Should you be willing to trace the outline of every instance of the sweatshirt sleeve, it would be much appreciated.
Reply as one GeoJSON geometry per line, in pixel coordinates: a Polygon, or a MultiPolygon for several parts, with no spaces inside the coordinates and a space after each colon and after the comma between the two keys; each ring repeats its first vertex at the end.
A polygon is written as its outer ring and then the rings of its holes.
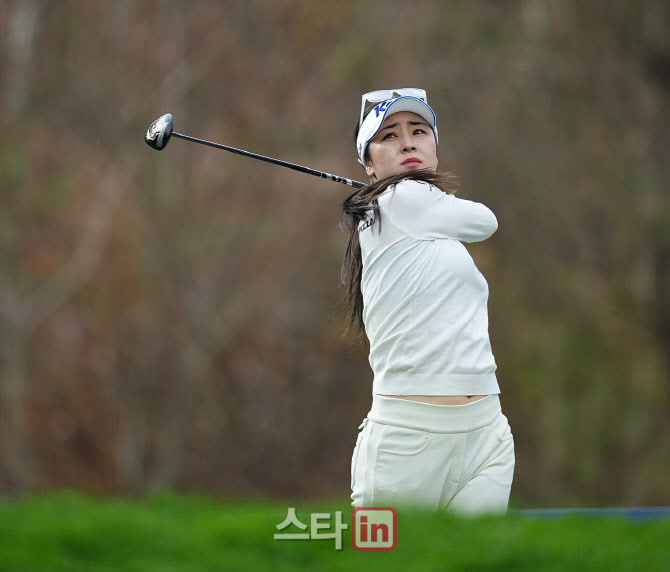
{"type": "Polygon", "coordinates": [[[497,220],[492,211],[482,204],[450,195],[424,182],[410,180],[401,182],[380,201],[380,205],[396,226],[415,238],[425,240],[450,238],[463,242],[476,242],[485,240],[497,230],[498,225],[497,220]]]}

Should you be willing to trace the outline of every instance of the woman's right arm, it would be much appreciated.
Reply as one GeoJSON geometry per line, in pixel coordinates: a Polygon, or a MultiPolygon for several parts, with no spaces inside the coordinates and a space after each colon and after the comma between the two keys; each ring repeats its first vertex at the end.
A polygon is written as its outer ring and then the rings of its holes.
{"type": "Polygon", "coordinates": [[[425,183],[417,181],[403,181],[397,185],[394,192],[389,193],[386,211],[395,224],[415,238],[425,240],[450,238],[465,242],[476,242],[485,240],[497,230],[498,224],[494,213],[484,205],[476,202],[457,198],[425,183]]]}

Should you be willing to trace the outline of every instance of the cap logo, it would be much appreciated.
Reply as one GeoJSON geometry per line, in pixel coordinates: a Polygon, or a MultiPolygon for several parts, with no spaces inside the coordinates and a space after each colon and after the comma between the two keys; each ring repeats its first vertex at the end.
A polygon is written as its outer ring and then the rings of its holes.
{"type": "Polygon", "coordinates": [[[384,101],[375,107],[374,110],[376,114],[376,117],[379,117],[380,114],[384,113],[389,106],[391,102],[389,101],[384,101]]]}

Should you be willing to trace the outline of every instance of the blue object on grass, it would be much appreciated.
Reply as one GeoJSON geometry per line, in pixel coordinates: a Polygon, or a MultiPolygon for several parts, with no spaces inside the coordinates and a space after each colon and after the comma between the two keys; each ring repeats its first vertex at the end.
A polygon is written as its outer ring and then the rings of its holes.
{"type": "Polygon", "coordinates": [[[624,517],[633,520],[644,520],[666,518],[670,518],[670,507],[608,507],[606,508],[573,508],[551,509],[521,509],[508,511],[509,514],[517,514],[522,516],[545,517],[563,517],[577,515],[581,516],[610,517],[624,517]]]}

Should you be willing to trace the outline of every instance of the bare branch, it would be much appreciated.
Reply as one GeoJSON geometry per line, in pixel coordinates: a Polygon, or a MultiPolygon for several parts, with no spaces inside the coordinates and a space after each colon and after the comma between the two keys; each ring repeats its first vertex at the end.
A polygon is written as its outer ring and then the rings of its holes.
{"type": "Polygon", "coordinates": [[[122,165],[114,161],[110,162],[100,182],[99,189],[90,207],[82,234],[77,247],[71,258],[46,282],[42,284],[34,294],[24,301],[28,318],[27,330],[32,330],[66,303],[68,299],[72,296],[91,279],[97,268],[109,239],[113,218],[125,193],[130,186],[139,168],[139,160],[135,159],[122,165]]]}

